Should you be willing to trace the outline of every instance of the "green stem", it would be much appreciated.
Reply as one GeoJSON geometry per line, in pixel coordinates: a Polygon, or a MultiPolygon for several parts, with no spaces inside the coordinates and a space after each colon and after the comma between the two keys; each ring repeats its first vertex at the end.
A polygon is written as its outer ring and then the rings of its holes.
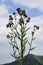
{"type": "Polygon", "coordinates": [[[30,50],[32,45],[32,41],[33,37],[32,35],[31,44],[29,49],[29,53],[30,55],[30,50]]]}
{"type": "Polygon", "coordinates": [[[21,65],[23,65],[23,38],[22,33],[23,35],[22,30],[22,24],[21,26],[21,65]]]}

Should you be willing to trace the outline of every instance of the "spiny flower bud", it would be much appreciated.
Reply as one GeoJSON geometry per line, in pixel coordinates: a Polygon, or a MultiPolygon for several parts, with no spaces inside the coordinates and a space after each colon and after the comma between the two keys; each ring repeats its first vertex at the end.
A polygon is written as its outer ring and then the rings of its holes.
{"type": "Polygon", "coordinates": [[[22,13],[23,16],[27,17],[25,10],[23,10],[22,13]]]}
{"type": "Polygon", "coordinates": [[[9,16],[9,20],[13,20],[13,18],[10,14],[9,16]]]}
{"type": "Polygon", "coordinates": [[[19,8],[15,9],[18,11],[21,9],[19,8]]]}
{"type": "Polygon", "coordinates": [[[17,13],[13,12],[13,16],[14,15],[17,13]]]}
{"type": "Polygon", "coordinates": [[[27,23],[30,22],[30,16],[26,21],[27,23]]]}
{"type": "Polygon", "coordinates": [[[9,27],[10,27],[14,24],[13,23],[14,22],[9,23],[9,27]]]}
{"type": "Polygon", "coordinates": [[[36,28],[38,31],[39,27],[39,26],[37,26],[36,28]]]}
{"type": "Polygon", "coordinates": [[[20,24],[24,24],[24,22],[23,18],[21,18],[19,19],[20,23],[20,24]]]}
{"type": "Polygon", "coordinates": [[[9,24],[7,24],[6,26],[8,29],[9,25],[9,24]]]}
{"type": "Polygon", "coordinates": [[[36,27],[36,25],[33,26],[36,27]]]}
{"type": "Polygon", "coordinates": [[[40,26],[35,25],[34,26],[38,31],[39,27],[40,26]]]}
{"type": "Polygon", "coordinates": [[[9,33],[7,36],[8,40],[10,37],[9,33]]]}
{"type": "Polygon", "coordinates": [[[12,17],[10,14],[9,17],[12,17]]]}
{"type": "Polygon", "coordinates": [[[19,8],[17,9],[16,9],[18,13],[20,16],[23,15],[22,12],[23,11],[19,8]]]}

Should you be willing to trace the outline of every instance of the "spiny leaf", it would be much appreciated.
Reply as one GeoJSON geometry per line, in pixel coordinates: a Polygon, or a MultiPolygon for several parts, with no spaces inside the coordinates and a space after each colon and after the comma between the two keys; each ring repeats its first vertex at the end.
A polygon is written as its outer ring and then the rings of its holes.
{"type": "Polygon", "coordinates": [[[22,41],[26,41],[28,39],[26,38],[22,41]]]}
{"type": "Polygon", "coordinates": [[[9,43],[10,45],[14,45],[10,42],[9,43]]]}
{"type": "Polygon", "coordinates": [[[30,42],[28,40],[28,44],[31,46],[30,42]]]}
{"type": "Polygon", "coordinates": [[[33,40],[37,39],[35,38],[31,39],[33,40]]]}
{"type": "Polygon", "coordinates": [[[14,32],[15,35],[20,41],[21,39],[19,35],[16,35],[18,34],[14,32]]]}
{"type": "Polygon", "coordinates": [[[18,34],[20,36],[19,32],[18,32],[16,28],[17,35],[18,34]]]}
{"type": "Polygon", "coordinates": [[[27,39],[25,42],[24,40],[24,46],[28,41],[27,39]]]}
{"type": "Polygon", "coordinates": [[[13,35],[13,33],[9,32],[9,34],[13,35]]]}
{"type": "Polygon", "coordinates": [[[14,43],[13,48],[15,47],[18,51],[19,50],[18,45],[17,47],[14,43]]]}
{"type": "Polygon", "coordinates": [[[26,34],[25,32],[22,36],[24,37],[26,34]]]}
{"type": "Polygon", "coordinates": [[[30,51],[36,48],[37,47],[34,47],[30,49],[30,51]]]}
{"type": "Polygon", "coordinates": [[[15,58],[13,54],[10,54],[11,56],[15,58]]]}
{"type": "Polygon", "coordinates": [[[21,58],[18,56],[18,57],[14,54],[16,53],[12,54],[9,54],[16,59],[17,59],[21,58]]]}
{"type": "Polygon", "coordinates": [[[28,28],[23,32],[27,32],[30,28],[28,28]]]}
{"type": "Polygon", "coordinates": [[[18,36],[16,37],[20,40],[22,39],[18,36]]]}

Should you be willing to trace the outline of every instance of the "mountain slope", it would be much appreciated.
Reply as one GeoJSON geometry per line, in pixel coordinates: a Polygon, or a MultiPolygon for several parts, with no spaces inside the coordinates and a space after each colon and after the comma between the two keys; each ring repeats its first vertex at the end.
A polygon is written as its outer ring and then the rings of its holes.
{"type": "MultiPolygon", "coordinates": [[[[38,56],[34,55],[30,54],[32,55],[28,55],[24,57],[23,61],[23,65],[43,65],[43,56],[38,56]]],[[[14,61],[16,62],[12,62],[7,64],[2,64],[5,65],[21,65],[17,62],[19,61],[14,61]]]]}

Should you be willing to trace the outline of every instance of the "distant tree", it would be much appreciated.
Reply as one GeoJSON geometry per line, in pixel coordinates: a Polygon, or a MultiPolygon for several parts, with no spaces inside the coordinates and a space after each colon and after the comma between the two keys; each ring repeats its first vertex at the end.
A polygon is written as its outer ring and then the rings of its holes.
{"type": "Polygon", "coordinates": [[[5,26],[8,28],[10,28],[9,34],[7,36],[8,39],[10,39],[10,45],[12,46],[13,52],[11,55],[17,60],[19,61],[20,65],[23,65],[23,59],[26,48],[26,44],[27,44],[31,47],[29,47],[29,51],[28,54],[30,54],[30,51],[36,48],[34,46],[32,49],[32,41],[36,39],[37,38],[34,38],[35,31],[39,29],[39,26],[35,25],[33,27],[33,31],[31,31],[32,39],[31,37],[31,42],[29,42],[28,38],[26,36],[28,30],[32,28],[28,27],[27,29],[27,25],[30,21],[31,24],[30,19],[31,18],[27,16],[26,11],[19,8],[15,9],[17,10],[18,15],[14,12],[13,11],[13,15],[9,15],[9,21],[7,25],[5,26]],[[19,18],[16,17],[19,15],[19,18]],[[20,43],[20,47],[18,46],[20,43]],[[19,25],[20,28],[18,28],[19,25]],[[20,42],[18,42],[19,39],[20,42]]]}

